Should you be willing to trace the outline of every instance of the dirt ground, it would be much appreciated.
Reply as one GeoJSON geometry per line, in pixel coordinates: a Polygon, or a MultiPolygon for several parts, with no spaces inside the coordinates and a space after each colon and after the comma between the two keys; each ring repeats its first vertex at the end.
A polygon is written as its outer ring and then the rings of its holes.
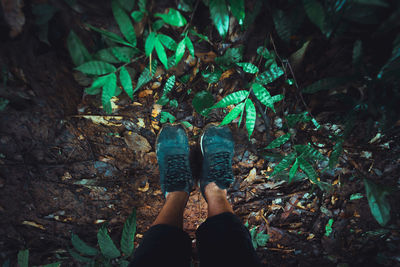
{"type": "MultiPolygon", "coordinates": [[[[11,259],[13,264],[19,250],[29,248],[31,265],[47,264],[61,258],[66,266],[79,266],[69,255],[71,231],[76,233],[89,244],[96,245],[96,233],[102,222],[108,222],[113,240],[119,240],[124,222],[133,209],[137,208],[137,225],[136,246],[157,215],[164,201],[158,182],[158,169],[154,147],[156,132],[152,128],[153,95],[161,90],[152,82],[145,89],[150,91],[149,95],[140,97],[133,102],[122,96],[117,103],[119,107],[116,117],[104,117],[97,97],[82,95],[82,87],[76,83],[71,62],[65,49],[65,36],[54,41],[53,46],[42,45],[27,29],[16,39],[3,38],[0,47],[0,63],[7,66],[9,81],[3,88],[11,102],[0,114],[0,261],[11,259]],[[137,134],[145,141],[138,145],[132,141],[137,134]]],[[[267,133],[273,135],[277,132],[274,125],[269,129],[263,128],[263,120],[258,118],[255,134],[250,141],[245,130],[232,125],[236,146],[233,168],[236,180],[229,192],[229,199],[237,215],[245,222],[270,235],[267,245],[256,250],[265,266],[391,266],[400,265],[399,204],[400,198],[398,193],[400,164],[398,156],[400,152],[400,127],[387,134],[382,142],[390,142],[390,150],[363,142],[354,134],[345,146],[346,152],[336,170],[320,178],[332,185],[333,191],[322,192],[307,181],[289,183],[270,179],[267,172],[273,167],[274,161],[258,152],[266,145],[267,133]],[[360,174],[392,187],[394,191],[389,197],[392,219],[386,228],[381,228],[371,215],[360,174]],[[326,224],[333,218],[332,233],[326,237],[326,224]],[[360,151],[372,151],[372,156],[367,159],[360,156],[360,151]],[[348,199],[354,193],[362,193],[364,197],[357,200],[348,199]]],[[[198,174],[199,149],[196,145],[200,131],[208,122],[221,120],[221,114],[215,113],[207,120],[190,109],[191,96],[185,96],[178,112],[178,119],[189,118],[194,126],[189,132],[194,173],[198,174]]],[[[196,188],[192,193],[185,214],[185,229],[194,238],[195,229],[207,218],[207,205],[196,188]]],[[[312,58],[305,69],[320,66],[323,59],[316,61],[312,58]]],[[[313,80],[315,75],[305,71],[302,80],[313,80]]],[[[203,88],[192,88],[197,92],[203,88]]],[[[217,88],[209,88],[216,93],[217,88]]]]}

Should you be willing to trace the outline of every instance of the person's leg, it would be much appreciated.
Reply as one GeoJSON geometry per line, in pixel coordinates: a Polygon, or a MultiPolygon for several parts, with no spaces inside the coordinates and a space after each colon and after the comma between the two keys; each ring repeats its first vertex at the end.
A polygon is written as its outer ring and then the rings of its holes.
{"type": "Polygon", "coordinates": [[[227,189],[233,181],[232,162],[234,147],[232,136],[228,127],[221,127],[211,126],[206,130],[201,139],[201,145],[204,158],[202,174],[200,182],[202,192],[208,204],[208,219],[197,229],[196,236],[201,267],[224,266],[261,266],[260,262],[254,249],[248,229],[245,227],[237,216],[233,214],[233,210],[227,198],[227,189]]]}
{"type": "Polygon", "coordinates": [[[166,202],[151,227],[145,234],[139,246],[134,253],[130,266],[139,267],[144,266],[148,267],[157,266],[170,266],[189,267],[191,260],[191,241],[189,235],[182,230],[183,222],[183,214],[190,192],[193,183],[189,163],[189,150],[188,139],[184,128],[180,125],[165,125],[158,136],[156,144],[156,149],[160,174],[160,183],[161,189],[166,197],[166,202]]]}

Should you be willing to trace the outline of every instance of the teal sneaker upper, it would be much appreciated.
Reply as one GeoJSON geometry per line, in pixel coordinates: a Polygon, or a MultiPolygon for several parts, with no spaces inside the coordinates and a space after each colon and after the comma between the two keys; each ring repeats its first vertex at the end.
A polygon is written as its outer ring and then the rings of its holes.
{"type": "Polygon", "coordinates": [[[206,128],[201,138],[200,143],[203,155],[202,174],[200,180],[200,187],[204,196],[204,189],[206,185],[214,181],[218,187],[222,189],[226,189],[233,183],[234,179],[232,168],[232,160],[234,153],[234,142],[232,134],[230,130],[227,126],[219,126],[211,125],[206,128]]]}
{"type": "Polygon", "coordinates": [[[190,192],[193,185],[193,181],[189,161],[189,149],[188,138],[185,130],[182,125],[177,125],[165,124],[161,130],[158,136],[156,144],[156,151],[160,174],[160,183],[161,189],[165,196],[170,192],[179,191],[183,191],[190,192]]]}

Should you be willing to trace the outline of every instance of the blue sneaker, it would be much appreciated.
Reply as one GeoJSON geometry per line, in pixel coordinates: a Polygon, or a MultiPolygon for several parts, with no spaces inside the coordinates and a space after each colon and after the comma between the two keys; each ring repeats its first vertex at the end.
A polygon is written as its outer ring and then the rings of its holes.
{"type": "Polygon", "coordinates": [[[232,168],[232,160],[234,153],[234,142],[232,134],[228,126],[219,126],[212,124],[206,125],[206,127],[201,137],[200,142],[201,149],[203,156],[202,173],[200,179],[200,188],[203,195],[205,197],[204,189],[206,185],[214,181],[218,187],[222,189],[227,189],[233,183],[234,179],[232,168]]]}
{"type": "Polygon", "coordinates": [[[193,180],[189,162],[189,146],[187,134],[183,126],[179,125],[165,124],[158,135],[156,143],[156,151],[160,174],[160,183],[161,189],[165,197],[169,192],[180,191],[184,191],[190,194],[190,192],[193,186],[193,180]]]}

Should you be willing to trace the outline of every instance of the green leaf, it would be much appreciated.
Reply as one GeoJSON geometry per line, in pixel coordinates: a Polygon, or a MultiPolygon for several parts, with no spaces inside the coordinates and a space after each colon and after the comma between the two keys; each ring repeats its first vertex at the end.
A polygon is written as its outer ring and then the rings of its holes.
{"type": "Polygon", "coordinates": [[[257,249],[258,245],[256,239],[257,232],[256,231],[256,227],[254,227],[249,230],[252,242],[254,249],[257,249]]]}
{"type": "Polygon", "coordinates": [[[227,49],[223,56],[215,58],[215,62],[219,65],[225,67],[224,69],[226,69],[231,65],[236,63],[242,60],[242,49],[241,47],[237,47],[235,48],[231,48],[227,49]]]}
{"type": "Polygon", "coordinates": [[[267,71],[261,73],[256,77],[255,82],[260,84],[265,85],[271,83],[284,74],[284,71],[274,63],[273,63],[267,71]]]}
{"type": "Polygon", "coordinates": [[[125,41],[123,38],[116,34],[111,32],[100,29],[88,24],[86,24],[89,28],[95,31],[100,33],[107,38],[112,41],[118,43],[126,45],[131,47],[135,47],[136,46],[130,43],[125,41]]]}
{"type": "Polygon", "coordinates": [[[343,145],[343,140],[337,141],[333,148],[333,150],[330,156],[328,165],[332,170],[338,164],[339,158],[343,150],[342,143],[343,145]]]}
{"type": "Polygon", "coordinates": [[[358,40],[354,43],[353,50],[353,65],[354,67],[358,67],[360,65],[362,56],[362,42],[359,40],[358,40]]]}
{"type": "Polygon", "coordinates": [[[40,267],[60,267],[62,262],[60,260],[59,262],[50,263],[50,264],[43,265],[40,267]]]}
{"type": "Polygon", "coordinates": [[[245,16],[245,7],[244,0],[228,0],[230,8],[231,11],[233,15],[238,21],[239,25],[243,25],[245,16]]]}
{"type": "Polygon", "coordinates": [[[322,32],[324,32],[325,14],[325,12],[322,5],[316,0],[303,0],[303,5],[307,15],[312,22],[321,29],[322,32]]]}
{"type": "Polygon", "coordinates": [[[334,221],[332,218],[330,219],[329,220],[325,227],[325,236],[330,236],[333,230],[332,231],[332,226],[334,221]]]}
{"type": "Polygon", "coordinates": [[[309,116],[307,111],[305,111],[305,112],[297,114],[289,114],[285,117],[287,121],[288,125],[290,128],[294,126],[296,123],[301,122],[307,122],[311,121],[311,117],[309,116]]]}
{"type": "Polygon", "coordinates": [[[166,96],[173,88],[174,87],[176,78],[175,75],[171,75],[173,76],[170,76],[165,84],[164,88],[163,89],[163,96],[166,96]]]}
{"type": "Polygon", "coordinates": [[[147,0],[139,0],[138,2],[139,10],[144,13],[147,12],[146,9],[147,0]]]}
{"type": "Polygon", "coordinates": [[[117,0],[113,0],[111,4],[112,4],[112,12],[121,32],[128,42],[132,44],[134,46],[136,46],[136,36],[134,28],[131,20],[129,17],[120,5],[118,1],[117,0]]]}
{"type": "Polygon", "coordinates": [[[219,68],[218,68],[213,71],[215,72],[211,72],[207,71],[207,70],[202,72],[202,75],[204,79],[207,83],[214,83],[218,82],[222,74],[222,70],[219,68]]]}
{"type": "Polygon", "coordinates": [[[107,226],[105,223],[99,230],[97,234],[98,243],[102,254],[105,258],[109,259],[113,259],[121,256],[120,252],[115,245],[108,233],[107,226]]]}
{"type": "Polygon", "coordinates": [[[247,99],[246,102],[246,128],[248,132],[249,137],[249,139],[252,134],[253,133],[256,121],[256,109],[253,103],[250,99],[247,99]]]}
{"type": "Polygon", "coordinates": [[[121,244],[121,250],[126,258],[133,254],[132,253],[134,249],[134,241],[136,230],[136,209],[133,209],[132,213],[131,214],[125,222],[122,234],[121,241],[120,246],[121,244]]]}
{"type": "Polygon", "coordinates": [[[104,75],[106,76],[101,76],[94,79],[93,82],[91,86],[85,89],[85,93],[91,95],[95,95],[100,93],[101,92],[100,88],[105,84],[108,78],[108,75],[104,75]]]}
{"type": "Polygon", "coordinates": [[[88,62],[83,64],[75,68],[76,69],[82,72],[82,73],[96,75],[101,75],[110,73],[116,71],[116,68],[112,65],[108,63],[100,61],[90,61],[88,62]]]}
{"type": "Polygon", "coordinates": [[[290,139],[291,135],[292,134],[288,133],[286,134],[281,136],[272,141],[265,149],[270,149],[279,147],[285,143],[290,139]]]}
{"type": "Polygon", "coordinates": [[[340,86],[344,85],[350,81],[354,80],[353,76],[347,75],[346,76],[334,77],[325,78],[318,81],[306,87],[302,90],[303,93],[310,94],[320,91],[333,89],[340,86]]]}
{"type": "Polygon", "coordinates": [[[125,260],[121,260],[119,261],[120,265],[118,266],[123,267],[128,267],[130,263],[130,262],[125,260]]]}
{"type": "Polygon", "coordinates": [[[187,128],[189,128],[193,126],[192,124],[186,121],[181,121],[182,124],[187,128]]]}
{"type": "Polygon", "coordinates": [[[113,73],[108,75],[107,74],[107,79],[106,79],[104,84],[103,87],[101,100],[102,100],[103,109],[105,110],[107,114],[111,114],[112,110],[111,103],[110,101],[113,96],[115,96],[115,93],[117,85],[117,79],[115,73],[113,73]]]}
{"type": "Polygon", "coordinates": [[[82,240],[79,237],[79,236],[73,233],[71,235],[71,242],[74,248],[79,252],[84,255],[95,256],[98,254],[98,250],[88,245],[82,240]]]}
{"type": "Polygon", "coordinates": [[[152,29],[153,31],[157,31],[161,29],[165,24],[165,22],[164,21],[160,19],[160,20],[155,21],[152,25],[152,29]]]}
{"type": "Polygon", "coordinates": [[[19,267],[28,267],[29,255],[29,250],[27,249],[25,250],[21,250],[18,252],[17,259],[19,267]]]}
{"type": "Polygon", "coordinates": [[[212,20],[219,33],[222,38],[225,38],[229,28],[229,15],[227,7],[225,0],[210,0],[209,2],[209,6],[211,17],[212,20]]]}
{"type": "Polygon", "coordinates": [[[187,49],[188,47],[189,52],[193,58],[194,56],[195,58],[194,51],[194,47],[192,42],[188,36],[187,36],[184,38],[187,49]]]}
{"type": "Polygon", "coordinates": [[[165,49],[158,37],[157,35],[157,38],[155,40],[155,47],[158,57],[163,65],[164,65],[167,70],[168,68],[168,60],[165,49]]]}
{"type": "Polygon", "coordinates": [[[258,233],[255,238],[258,246],[261,247],[266,246],[267,242],[268,243],[270,236],[267,234],[265,234],[261,232],[262,233],[258,233]]]}
{"type": "Polygon", "coordinates": [[[275,58],[273,53],[269,52],[267,48],[262,46],[261,46],[257,48],[257,54],[261,56],[265,59],[269,60],[272,59],[274,60],[275,58]]]}
{"type": "Polygon", "coordinates": [[[160,123],[165,123],[169,121],[170,123],[174,123],[176,120],[176,119],[173,115],[168,112],[164,111],[162,111],[160,115],[161,115],[160,118],[160,123]]]}
{"type": "Polygon", "coordinates": [[[228,124],[238,117],[239,115],[243,110],[245,106],[245,104],[244,102],[239,104],[228,113],[224,118],[220,125],[226,125],[228,124]]]}
{"type": "Polygon", "coordinates": [[[148,67],[145,68],[139,77],[138,80],[136,87],[133,93],[134,93],[138,90],[144,85],[150,81],[151,81],[153,75],[157,67],[157,61],[155,60],[153,60],[154,66],[152,66],[152,73],[150,73],[150,71],[148,67]]]}
{"type": "Polygon", "coordinates": [[[173,26],[180,27],[184,26],[187,22],[185,18],[181,14],[179,11],[172,8],[169,8],[169,12],[166,14],[157,13],[153,16],[158,17],[160,17],[164,22],[173,26]]]}
{"type": "Polygon", "coordinates": [[[349,200],[351,201],[361,199],[364,197],[361,193],[355,193],[351,195],[350,196],[349,200]]]}
{"type": "Polygon", "coordinates": [[[279,9],[275,9],[272,13],[272,16],[276,31],[278,35],[281,39],[287,43],[290,41],[290,37],[292,36],[292,30],[293,28],[290,22],[290,18],[284,11],[279,9]]]}
{"type": "Polygon", "coordinates": [[[291,183],[292,182],[294,177],[295,177],[295,175],[297,172],[299,165],[298,159],[296,158],[295,162],[291,168],[289,172],[289,181],[287,182],[291,183]]]}
{"type": "Polygon", "coordinates": [[[140,11],[134,11],[131,13],[131,17],[136,21],[134,22],[139,22],[143,19],[144,13],[140,11]]]}
{"type": "Polygon", "coordinates": [[[99,60],[102,61],[109,63],[119,63],[122,61],[118,59],[113,55],[112,48],[105,48],[107,49],[102,49],[98,51],[97,52],[94,57],[99,60]]]}
{"type": "Polygon", "coordinates": [[[315,184],[319,185],[318,177],[316,172],[310,163],[302,157],[299,157],[297,158],[299,162],[300,169],[302,169],[311,181],[315,184]]]}
{"type": "Polygon", "coordinates": [[[156,36],[155,32],[151,32],[147,38],[145,44],[145,52],[146,56],[150,56],[155,46],[156,40],[156,36]]]}
{"type": "Polygon", "coordinates": [[[0,97],[0,111],[3,111],[9,103],[9,100],[4,98],[0,97]]]}
{"type": "Polygon", "coordinates": [[[210,111],[209,107],[210,108],[213,104],[214,102],[214,96],[213,98],[212,94],[207,91],[204,90],[197,93],[195,95],[192,101],[192,104],[197,113],[198,113],[204,116],[207,116],[210,111]]]}
{"type": "Polygon", "coordinates": [[[252,84],[252,89],[255,95],[260,102],[266,106],[270,108],[275,112],[274,106],[274,102],[270,94],[267,89],[265,89],[262,85],[255,83],[252,84]]]}
{"type": "Polygon", "coordinates": [[[70,55],[73,62],[76,66],[82,65],[85,62],[91,60],[91,56],[90,54],[80,39],[76,34],[75,32],[71,30],[69,36],[68,34],[67,43],[67,47],[70,55]]]}
{"type": "Polygon", "coordinates": [[[242,67],[243,71],[248,73],[253,74],[257,73],[259,70],[257,66],[256,66],[251,63],[237,63],[235,64],[241,67],[242,67]]]}
{"type": "Polygon", "coordinates": [[[367,197],[371,212],[374,217],[381,226],[385,226],[390,219],[390,204],[386,199],[386,195],[390,194],[385,190],[383,186],[378,185],[367,179],[364,179],[364,183],[367,197]]]}
{"type": "Polygon", "coordinates": [[[211,107],[212,109],[217,108],[223,108],[228,106],[232,104],[236,104],[242,101],[248,97],[249,92],[245,90],[242,90],[235,92],[228,95],[218,102],[218,103],[211,107]]]}
{"type": "Polygon", "coordinates": [[[170,50],[175,51],[177,48],[177,43],[170,37],[166,35],[162,34],[158,34],[157,37],[166,48],[170,50]]]}
{"type": "Polygon", "coordinates": [[[138,53],[138,51],[129,47],[115,47],[111,48],[111,50],[112,53],[120,62],[129,63],[134,55],[138,53]]]}
{"type": "Polygon", "coordinates": [[[133,90],[132,81],[129,73],[125,67],[121,67],[120,72],[120,81],[123,88],[130,98],[133,100],[133,90]]]}
{"type": "Polygon", "coordinates": [[[296,155],[296,153],[290,153],[281,160],[277,166],[275,166],[275,167],[272,173],[271,172],[271,177],[275,176],[276,175],[284,170],[290,166],[295,159],[296,155]]]}
{"type": "Polygon", "coordinates": [[[186,44],[185,39],[182,39],[179,43],[176,50],[175,58],[176,66],[182,58],[185,52],[185,46],[186,44]]]}
{"type": "Polygon", "coordinates": [[[91,263],[93,260],[91,258],[85,257],[81,255],[77,252],[71,249],[68,249],[68,251],[72,257],[76,260],[80,262],[91,263]]]}
{"type": "Polygon", "coordinates": [[[132,11],[133,7],[134,9],[135,1],[133,0],[118,0],[119,3],[121,7],[122,7],[128,12],[132,11]]]}
{"type": "Polygon", "coordinates": [[[315,160],[321,160],[321,161],[325,160],[325,156],[321,154],[318,150],[314,148],[309,145],[295,145],[294,148],[299,155],[301,154],[302,157],[306,159],[315,160]]]}

